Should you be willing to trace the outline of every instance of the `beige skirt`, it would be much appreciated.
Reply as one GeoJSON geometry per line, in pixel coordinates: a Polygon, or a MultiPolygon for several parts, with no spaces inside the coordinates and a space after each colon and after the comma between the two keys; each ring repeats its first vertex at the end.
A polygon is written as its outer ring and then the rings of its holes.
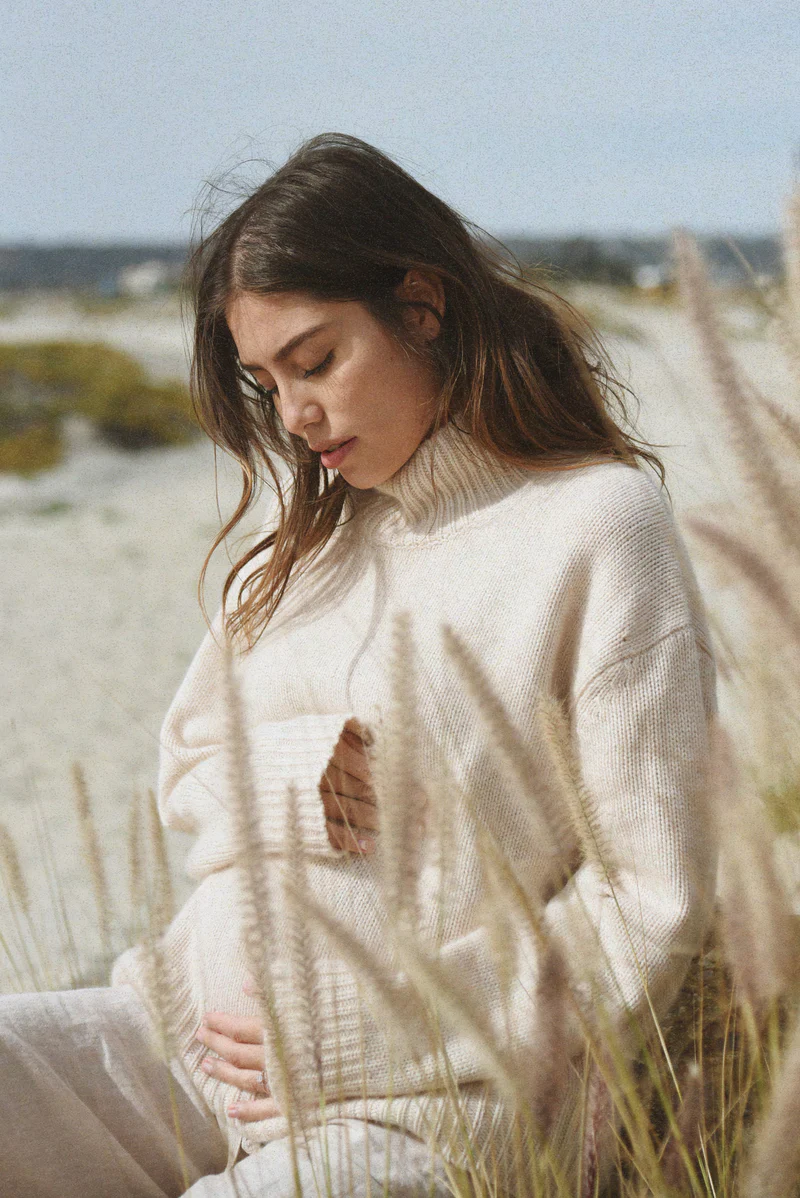
{"type": "MultiPolygon", "coordinates": [[[[166,1066],[153,1048],[147,1014],[132,986],[120,986],[0,996],[0,1194],[32,1198],[166,1198],[186,1193],[197,1198],[296,1198],[294,1161],[288,1137],[272,1141],[226,1170],[228,1147],[216,1120],[178,1060],[166,1066]]],[[[443,1198],[451,1192],[442,1161],[432,1161],[429,1147],[406,1130],[353,1118],[337,1118],[296,1141],[297,1165],[302,1195],[381,1195],[388,1175],[388,1193],[443,1198]]]]}

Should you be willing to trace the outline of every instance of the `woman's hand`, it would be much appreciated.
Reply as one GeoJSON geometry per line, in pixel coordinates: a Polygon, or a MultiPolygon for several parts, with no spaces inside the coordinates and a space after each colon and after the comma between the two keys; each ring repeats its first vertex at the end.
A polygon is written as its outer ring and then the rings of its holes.
{"type": "MultiPolygon", "coordinates": [[[[239,1017],[214,1011],[206,1013],[195,1038],[219,1055],[205,1057],[200,1067],[208,1074],[237,1087],[265,1097],[239,1102],[227,1108],[228,1115],[246,1122],[254,1122],[282,1114],[270,1093],[264,1078],[265,1058],[263,1042],[263,1024],[259,1017],[239,1017]]],[[[249,994],[256,993],[249,977],[242,988],[249,994]]]]}
{"type": "Polygon", "coordinates": [[[351,718],[346,723],[320,784],[320,792],[325,810],[329,841],[334,847],[364,854],[373,853],[378,826],[376,800],[364,745],[371,742],[370,733],[356,720],[351,718]]]}

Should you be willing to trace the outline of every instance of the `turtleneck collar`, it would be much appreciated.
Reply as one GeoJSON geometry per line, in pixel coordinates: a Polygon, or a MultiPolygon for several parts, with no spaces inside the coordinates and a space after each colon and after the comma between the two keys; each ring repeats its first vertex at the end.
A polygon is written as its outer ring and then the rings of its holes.
{"type": "Polygon", "coordinates": [[[412,542],[440,532],[457,522],[461,522],[509,493],[531,477],[530,471],[503,463],[485,449],[470,434],[459,429],[451,420],[422,442],[408,460],[385,482],[364,490],[350,487],[349,492],[355,510],[360,514],[364,532],[367,528],[382,540],[412,542]]]}

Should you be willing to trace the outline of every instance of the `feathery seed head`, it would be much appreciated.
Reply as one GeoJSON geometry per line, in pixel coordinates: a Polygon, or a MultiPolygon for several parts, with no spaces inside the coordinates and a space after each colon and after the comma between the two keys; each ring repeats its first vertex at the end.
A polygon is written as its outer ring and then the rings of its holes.
{"type": "Polygon", "coordinates": [[[21,865],[16,843],[10,831],[5,824],[0,823],[0,861],[11,896],[25,915],[29,917],[31,906],[29,889],[21,865]]]}

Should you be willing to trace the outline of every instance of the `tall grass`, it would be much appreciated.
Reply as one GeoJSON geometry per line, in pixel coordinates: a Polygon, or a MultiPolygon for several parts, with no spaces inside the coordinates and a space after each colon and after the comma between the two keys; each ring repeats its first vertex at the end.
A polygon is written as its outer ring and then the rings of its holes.
{"type": "MultiPolygon", "coordinates": [[[[323,1093],[323,1069],[314,1030],[322,1016],[312,943],[324,942],[360,980],[366,1017],[377,1021],[396,1050],[398,1095],[413,1070],[444,1098],[446,1115],[429,1132],[432,1153],[442,1153],[454,1194],[490,1198],[505,1194],[574,1198],[691,1195],[712,1198],[779,1198],[800,1192],[800,916],[776,863],[777,836],[800,840],[800,739],[789,734],[800,729],[800,191],[786,208],[786,284],[761,296],[777,346],[786,354],[796,391],[777,402],[744,377],[724,335],[705,265],[694,237],[679,229],[674,239],[679,289],[691,330],[700,344],[720,413],[720,434],[727,437],[746,483],[753,520],[689,518],[690,535],[736,578],[754,644],[780,656],[725,661],[726,670],[739,670],[753,720],[784,729],[765,764],[750,759],[727,728],[715,724],[706,814],[723,850],[716,904],[704,945],[691,962],[677,999],[662,1019],[652,1007],[626,1035],[580,1000],[574,973],[547,932],[541,906],[448,777],[421,779],[416,761],[413,643],[408,615],[398,618],[390,670],[392,694],[387,731],[372,758],[384,849],[378,874],[386,913],[386,953],[374,955],[311,894],[299,845],[294,793],[287,792],[287,853],[279,884],[289,920],[286,944],[297,1002],[291,1030],[304,1029],[301,1043],[291,1043],[278,1008],[267,946],[275,902],[259,851],[255,789],[234,671],[228,670],[229,750],[242,884],[242,930],[248,965],[258,984],[266,1041],[276,1055],[292,1144],[314,1123],[324,1122],[336,1100],[323,1093]],[[504,996],[504,1017],[492,1023],[463,978],[454,979],[442,957],[449,894],[457,882],[454,827],[457,820],[471,820],[485,878],[482,918],[504,996]],[[499,1142],[481,1157],[447,1049],[454,1028],[481,1061],[484,1079],[514,1113],[511,1149],[499,1142]],[[513,1055],[511,1040],[515,938],[523,934],[536,945],[539,961],[536,989],[541,1031],[525,1058],[513,1055]],[[575,1068],[582,1078],[578,1121],[566,1150],[556,1140],[562,1098],[575,1068]],[[422,901],[420,820],[433,845],[439,883],[431,910],[422,901]],[[569,1028],[581,1028],[585,1050],[578,1064],[564,1052],[569,1028]],[[493,1149],[515,1164],[511,1186],[493,1168],[493,1149]],[[444,1149],[445,1128],[460,1148],[458,1160],[444,1149]],[[397,987],[398,969],[410,987],[397,987]]],[[[479,655],[444,628],[445,647],[475,711],[476,723],[548,856],[555,887],[575,869],[563,846],[577,838],[582,854],[614,887],[614,846],[604,843],[562,708],[545,698],[536,713],[552,758],[548,788],[537,782],[525,743],[482,671],[479,655]]],[[[130,907],[123,934],[144,939],[157,1026],[155,1044],[166,1060],[174,1053],[172,997],[164,983],[163,935],[175,908],[162,830],[152,792],[132,805],[129,841],[130,907]]],[[[53,987],[11,831],[0,826],[0,867],[11,918],[0,944],[21,990],[53,987]]],[[[93,973],[72,969],[72,985],[95,984],[116,953],[106,878],[85,779],[78,765],[73,772],[80,828],[97,908],[103,956],[93,973]]],[[[176,1156],[186,1169],[177,1125],[176,1156]]]]}

